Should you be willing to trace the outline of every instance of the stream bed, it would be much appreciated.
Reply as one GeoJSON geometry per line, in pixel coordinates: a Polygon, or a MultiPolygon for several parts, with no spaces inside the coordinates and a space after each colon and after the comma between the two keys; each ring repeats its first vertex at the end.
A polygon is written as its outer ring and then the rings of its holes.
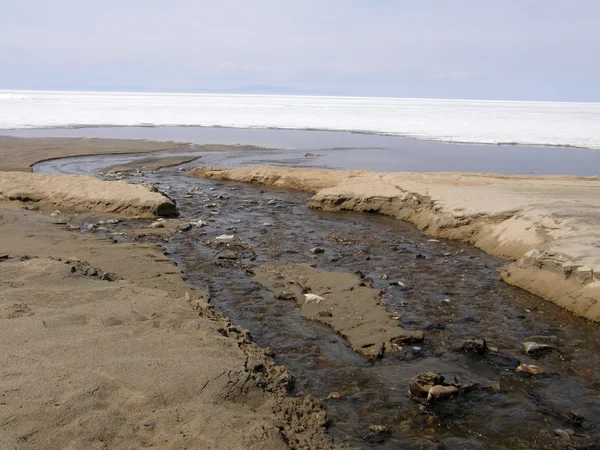
{"type": "MultiPolygon", "coordinates": [[[[597,325],[575,316],[546,301],[499,281],[498,270],[505,262],[463,244],[429,238],[407,223],[376,215],[347,212],[329,213],[307,209],[308,194],[192,177],[175,167],[130,174],[127,181],[151,183],[176,201],[183,221],[205,221],[207,225],[172,235],[164,244],[165,252],[182,269],[189,282],[209,291],[211,305],[251,332],[258,345],[272,348],[277,363],[287,366],[296,378],[293,395],[311,395],[320,399],[332,422],[330,433],[337,440],[359,448],[396,449],[533,449],[600,448],[600,332],[597,325]],[[404,329],[424,332],[425,340],[377,360],[368,360],[352,351],[347,342],[324,324],[304,319],[296,302],[277,299],[272,293],[252,281],[251,267],[275,263],[308,263],[321,270],[361,274],[372,281],[373,287],[382,291],[382,302],[404,329]],[[423,405],[407,396],[409,380],[418,373],[437,370],[449,380],[479,383],[479,388],[450,399],[423,405]],[[484,354],[458,352],[455,347],[465,339],[484,338],[489,349],[484,354]],[[223,258],[224,246],[214,244],[215,236],[233,234],[242,247],[223,258]],[[530,341],[550,343],[553,349],[538,355],[525,355],[522,343],[530,341]],[[515,372],[519,363],[539,365],[548,373],[538,377],[515,372]],[[325,252],[313,255],[311,248],[322,247],[325,252]]],[[[55,160],[35,165],[35,172],[100,174],[100,169],[122,162],[122,155],[55,160]]],[[[124,221],[112,229],[150,225],[149,221],[124,221]]]]}

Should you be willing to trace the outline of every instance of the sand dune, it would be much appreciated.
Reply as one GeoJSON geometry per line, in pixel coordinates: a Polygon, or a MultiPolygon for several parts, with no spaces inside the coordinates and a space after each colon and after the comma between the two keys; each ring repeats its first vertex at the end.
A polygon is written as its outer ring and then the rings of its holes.
{"type": "Polygon", "coordinates": [[[600,321],[600,192],[600,179],[556,176],[505,176],[490,174],[452,173],[375,173],[363,171],[344,172],[314,169],[296,169],[276,167],[259,167],[238,169],[197,168],[189,173],[214,179],[232,180],[300,190],[314,194],[310,204],[312,208],[327,210],[350,210],[379,213],[411,222],[426,234],[437,237],[460,240],[474,245],[491,254],[512,260],[501,272],[502,278],[508,283],[527,290],[590,320],[600,321]]]}

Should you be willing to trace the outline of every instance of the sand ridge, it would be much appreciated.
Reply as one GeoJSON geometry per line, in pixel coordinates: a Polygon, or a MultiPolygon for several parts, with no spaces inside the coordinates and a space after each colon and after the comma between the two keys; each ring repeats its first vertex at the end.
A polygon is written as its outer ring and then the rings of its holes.
{"type": "Polygon", "coordinates": [[[18,200],[34,202],[40,205],[55,208],[62,210],[91,211],[133,216],[171,216],[177,214],[176,206],[174,202],[150,186],[138,184],[131,184],[121,181],[103,181],[87,176],[36,174],[20,172],[0,172],[0,200],[18,200]]]}
{"type": "Polygon", "coordinates": [[[507,176],[492,174],[452,173],[378,173],[363,171],[341,171],[271,167],[231,169],[199,168],[190,170],[191,174],[211,178],[262,184],[270,186],[300,190],[313,194],[309,207],[331,211],[348,210],[378,213],[411,222],[426,234],[437,237],[459,240],[472,244],[493,255],[514,260],[502,269],[501,276],[506,282],[527,290],[590,320],[600,321],[600,187],[600,179],[562,176],[507,176]]]}

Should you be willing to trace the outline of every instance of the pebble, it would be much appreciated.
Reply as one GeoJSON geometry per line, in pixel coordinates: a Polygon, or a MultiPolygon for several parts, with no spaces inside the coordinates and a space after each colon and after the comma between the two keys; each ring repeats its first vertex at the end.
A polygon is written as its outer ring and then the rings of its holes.
{"type": "Polygon", "coordinates": [[[546,371],[539,367],[534,365],[522,364],[517,367],[516,371],[522,373],[523,373],[534,376],[546,374],[546,371]]]}
{"type": "Polygon", "coordinates": [[[270,200],[265,204],[270,205],[275,205],[276,203],[276,201],[272,199],[270,200]]]}
{"type": "Polygon", "coordinates": [[[91,230],[90,231],[94,230],[97,226],[94,224],[88,224],[87,226],[87,230],[91,230]]]}
{"type": "Polygon", "coordinates": [[[443,299],[441,303],[442,303],[443,306],[446,306],[451,304],[451,300],[447,298],[445,299],[443,299]]]}
{"type": "Polygon", "coordinates": [[[272,223],[266,222],[264,224],[263,222],[263,227],[271,227],[272,225],[272,223]]]}
{"type": "Polygon", "coordinates": [[[156,228],[154,229],[160,228],[164,228],[165,226],[164,222],[158,221],[156,222],[151,223],[150,228],[156,228]]]}
{"type": "Polygon", "coordinates": [[[327,398],[330,399],[338,399],[342,398],[342,395],[340,393],[336,392],[331,392],[333,393],[328,394],[327,398]]]}
{"type": "Polygon", "coordinates": [[[319,314],[320,317],[331,317],[334,315],[329,311],[320,311],[319,314]]]}
{"type": "Polygon", "coordinates": [[[284,291],[277,296],[277,299],[284,300],[296,300],[296,296],[294,293],[290,292],[286,292],[284,291]]]}
{"type": "Polygon", "coordinates": [[[32,211],[36,211],[39,210],[39,207],[36,205],[27,205],[22,207],[24,208],[23,209],[32,211]]]}
{"type": "Polygon", "coordinates": [[[192,228],[192,224],[190,223],[179,224],[178,229],[180,231],[188,231],[192,228]]]}
{"type": "Polygon", "coordinates": [[[120,220],[118,219],[109,219],[108,221],[107,219],[105,223],[108,224],[112,225],[120,223],[120,220]]]}
{"type": "Polygon", "coordinates": [[[484,354],[487,348],[487,345],[485,339],[469,339],[462,341],[460,345],[456,349],[456,351],[467,353],[484,354]]]}
{"type": "Polygon", "coordinates": [[[203,227],[208,225],[207,222],[206,222],[202,220],[196,220],[198,221],[191,222],[192,226],[197,227],[203,227]]]}
{"type": "Polygon", "coordinates": [[[307,303],[312,302],[319,303],[323,301],[324,299],[323,297],[313,294],[304,294],[306,304],[307,303]]]}
{"type": "Polygon", "coordinates": [[[215,241],[220,242],[224,242],[231,241],[234,239],[234,235],[230,235],[225,234],[221,235],[220,235],[215,238],[215,241]]]}
{"type": "Polygon", "coordinates": [[[444,377],[438,372],[423,372],[414,376],[409,382],[409,394],[412,398],[421,399],[427,399],[430,390],[433,386],[442,384],[444,381],[444,377]]]}
{"type": "Polygon", "coordinates": [[[524,350],[527,355],[532,355],[544,353],[550,351],[554,349],[551,345],[542,344],[534,342],[525,342],[523,345],[524,350]]]}
{"type": "Polygon", "coordinates": [[[52,215],[50,216],[55,217],[61,214],[60,210],[56,210],[50,214],[52,215]]]}
{"type": "Polygon", "coordinates": [[[434,385],[429,390],[427,397],[428,402],[435,400],[447,399],[452,397],[456,395],[459,390],[456,386],[452,386],[434,385]]]}
{"type": "Polygon", "coordinates": [[[310,252],[314,254],[318,254],[326,252],[325,251],[325,249],[321,247],[316,247],[311,249],[310,248],[310,252]]]}

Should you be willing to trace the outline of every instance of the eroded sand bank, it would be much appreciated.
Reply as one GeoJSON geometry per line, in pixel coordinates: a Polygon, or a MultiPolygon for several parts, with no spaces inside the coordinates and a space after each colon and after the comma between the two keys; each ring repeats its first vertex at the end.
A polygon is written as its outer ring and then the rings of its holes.
{"type": "Polygon", "coordinates": [[[513,260],[502,269],[501,276],[506,282],[527,290],[590,320],[600,321],[600,194],[600,179],[552,176],[505,176],[490,174],[446,173],[375,173],[364,171],[345,172],[315,169],[298,169],[275,167],[229,169],[195,168],[189,173],[210,178],[255,183],[304,191],[313,194],[310,207],[331,211],[344,210],[375,212],[411,222],[424,232],[432,236],[460,240],[474,245],[491,254],[513,260]]]}
{"type": "Polygon", "coordinates": [[[155,190],[151,186],[131,184],[121,181],[108,182],[85,176],[36,174],[19,172],[0,172],[0,200],[17,200],[34,202],[40,205],[64,210],[89,211],[108,213],[116,213],[132,216],[170,216],[176,214],[176,207],[173,201],[155,190]]]}
{"type": "Polygon", "coordinates": [[[164,448],[333,448],[331,440],[326,433],[326,418],[318,403],[309,398],[292,398],[286,394],[291,381],[289,373],[253,344],[247,333],[207,307],[205,293],[184,282],[181,272],[156,245],[121,243],[72,230],[42,212],[23,210],[17,202],[0,202],[0,363],[2,367],[0,415],[0,437],[6,446],[24,448],[139,448],[149,446],[164,448]]]}

